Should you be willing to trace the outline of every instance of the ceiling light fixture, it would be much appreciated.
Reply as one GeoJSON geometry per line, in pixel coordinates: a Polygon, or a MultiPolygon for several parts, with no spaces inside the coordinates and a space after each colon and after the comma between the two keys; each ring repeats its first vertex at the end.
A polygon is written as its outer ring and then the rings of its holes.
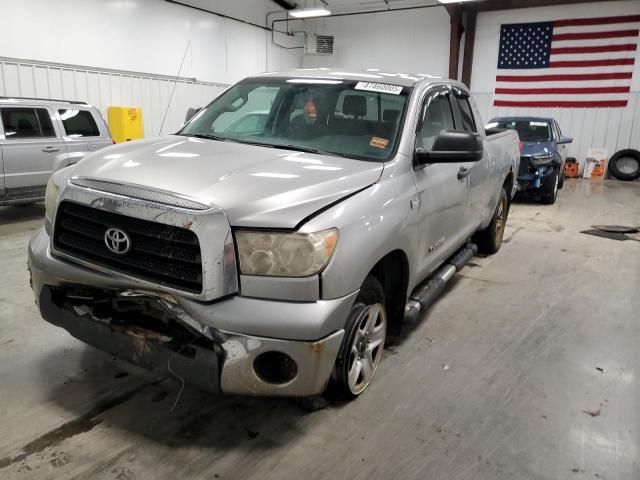
{"type": "Polygon", "coordinates": [[[325,8],[306,8],[302,9],[296,9],[288,11],[289,15],[295,18],[309,18],[326,16],[331,15],[331,11],[325,8]]]}

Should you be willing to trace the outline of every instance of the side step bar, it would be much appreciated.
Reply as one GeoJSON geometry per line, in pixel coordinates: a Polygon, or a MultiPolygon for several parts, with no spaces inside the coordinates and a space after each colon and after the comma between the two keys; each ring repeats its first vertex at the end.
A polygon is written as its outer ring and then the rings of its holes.
{"type": "Polygon", "coordinates": [[[443,290],[447,282],[470,261],[479,250],[476,244],[468,243],[445,262],[443,266],[431,277],[414,289],[405,307],[404,321],[414,322],[422,311],[428,309],[443,290]]]}

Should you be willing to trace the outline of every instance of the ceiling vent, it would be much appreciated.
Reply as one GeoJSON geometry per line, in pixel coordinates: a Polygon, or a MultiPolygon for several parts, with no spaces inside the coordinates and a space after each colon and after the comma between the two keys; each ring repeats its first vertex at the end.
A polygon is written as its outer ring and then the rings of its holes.
{"type": "Polygon", "coordinates": [[[332,55],[334,50],[334,36],[328,35],[307,34],[305,44],[305,54],[314,55],[332,55]]]}

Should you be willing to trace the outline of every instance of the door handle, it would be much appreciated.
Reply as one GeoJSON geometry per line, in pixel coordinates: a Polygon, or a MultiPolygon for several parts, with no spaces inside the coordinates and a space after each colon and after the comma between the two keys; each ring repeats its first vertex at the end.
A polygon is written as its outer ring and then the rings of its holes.
{"type": "Polygon", "coordinates": [[[47,146],[42,149],[43,152],[47,152],[47,153],[51,152],[55,152],[59,151],[59,148],[51,146],[47,146]]]}
{"type": "Polygon", "coordinates": [[[471,168],[461,167],[460,168],[457,175],[458,180],[461,180],[471,174],[471,168]]]}

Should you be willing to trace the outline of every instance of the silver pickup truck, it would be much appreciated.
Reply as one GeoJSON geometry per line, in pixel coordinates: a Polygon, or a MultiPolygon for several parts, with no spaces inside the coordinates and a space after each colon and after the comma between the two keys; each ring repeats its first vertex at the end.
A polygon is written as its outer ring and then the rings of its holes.
{"type": "Polygon", "coordinates": [[[200,111],[175,135],[110,147],[54,174],[46,192],[46,223],[29,244],[29,261],[33,290],[43,318],[86,343],[133,362],[215,392],[249,395],[313,396],[322,393],[329,383],[347,397],[356,397],[366,389],[375,374],[388,335],[397,335],[404,319],[427,307],[448,280],[479,250],[490,255],[500,248],[519,164],[518,137],[514,131],[492,131],[488,138],[467,89],[462,84],[429,76],[370,72],[349,73],[320,69],[263,74],[240,81],[200,111]]]}

